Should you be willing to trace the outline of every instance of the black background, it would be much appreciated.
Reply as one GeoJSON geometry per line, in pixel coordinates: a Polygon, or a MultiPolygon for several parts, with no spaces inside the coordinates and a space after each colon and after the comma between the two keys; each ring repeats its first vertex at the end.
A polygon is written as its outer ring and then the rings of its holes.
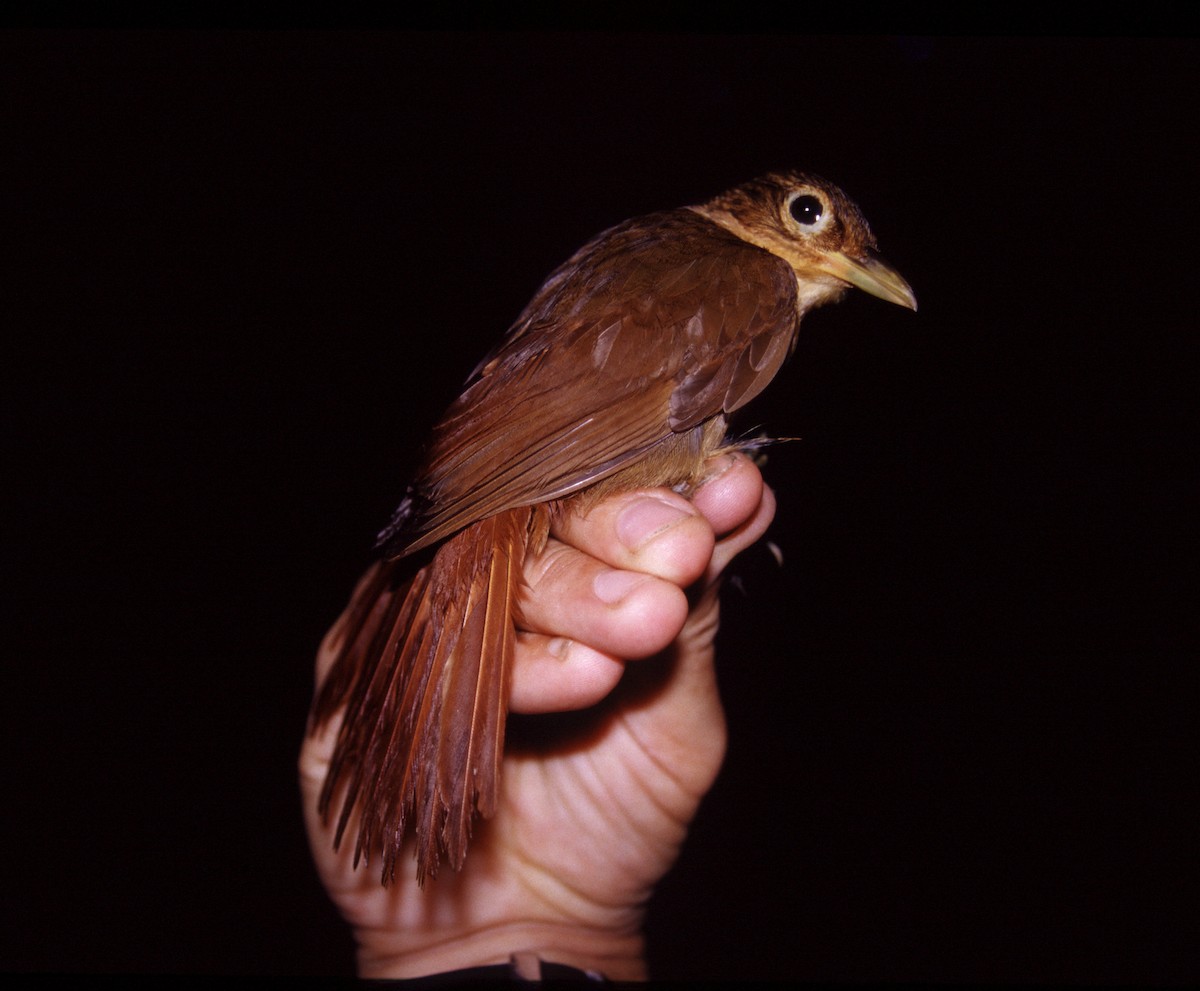
{"type": "Polygon", "coordinates": [[[1194,396],[1197,43],[1171,40],[484,33],[53,31],[1,35],[5,490],[4,806],[0,970],[333,974],[350,971],[349,939],[310,871],[293,777],[317,642],[342,605],[402,489],[424,433],[548,271],[588,237],[627,216],[699,201],[767,169],[793,166],[828,176],[855,197],[922,304],[916,316],[859,294],[806,319],[796,356],[741,424],[803,439],[772,450],[765,473],[779,495],[780,570],[762,548],[746,554],[728,597],[720,663],[733,733],[729,762],[650,913],[651,959],[658,976],[878,980],[1184,980],[1198,976],[1195,882],[1194,396]]]}

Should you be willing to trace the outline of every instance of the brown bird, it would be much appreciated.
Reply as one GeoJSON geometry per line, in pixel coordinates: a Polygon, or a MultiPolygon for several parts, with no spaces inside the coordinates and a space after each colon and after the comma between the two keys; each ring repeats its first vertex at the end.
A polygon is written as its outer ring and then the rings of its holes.
{"type": "Polygon", "coordinates": [[[331,637],[337,656],[315,700],[310,725],[315,730],[346,708],[318,806],[326,821],[340,799],[335,848],[358,812],[355,860],[381,854],[383,884],[393,879],[402,842],[409,829],[416,835],[417,877],[434,876],[443,853],[454,868],[461,868],[476,811],[489,818],[496,808],[523,561],[544,547],[552,517],[572,501],[642,486],[692,487],[710,456],[727,446],[725,418],[764,390],[794,346],[800,319],[810,308],[838,299],[851,286],[915,310],[914,293],[898,274],[872,254],[876,242],[856,205],[831,183],[799,172],[767,175],[699,205],[632,219],[599,235],[550,275],[496,349],[476,367],[463,392],[435,428],[422,467],[377,544],[383,557],[367,572],[331,637]],[[408,557],[428,548],[433,560],[419,568],[408,557]]]}

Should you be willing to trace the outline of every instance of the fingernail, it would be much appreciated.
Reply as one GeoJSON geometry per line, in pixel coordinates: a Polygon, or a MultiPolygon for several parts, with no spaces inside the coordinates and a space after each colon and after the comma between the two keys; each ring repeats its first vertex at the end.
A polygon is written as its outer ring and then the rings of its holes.
{"type": "Polygon", "coordinates": [[[557,637],[550,640],[547,644],[547,649],[549,653],[557,659],[562,660],[566,658],[570,645],[571,641],[566,638],[561,637],[557,637]]]}
{"type": "Polygon", "coordinates": [[[720,478],[734,467],[738,463],[735,454],[727,454],[708,466],[708,470],[696,486],[697,490],[720,478]]]}
{"type": "Polygon", "coordinates": [[[645,575],[633,572],[606,570],[597,575],[593,581],[593,590],[597,597],[606,604],[614,605],[626,597],[633,588],[643,583],[646,579],[645,575]]]}
{"type": "Polygon", "coordinates": [[[653,498],[641,498],[632,503],[623,510],[617,521],[617,534],[622,543],[630,550],[636,550],[651,538],[691,514],[681,510],[678,507],[653,498]]]}

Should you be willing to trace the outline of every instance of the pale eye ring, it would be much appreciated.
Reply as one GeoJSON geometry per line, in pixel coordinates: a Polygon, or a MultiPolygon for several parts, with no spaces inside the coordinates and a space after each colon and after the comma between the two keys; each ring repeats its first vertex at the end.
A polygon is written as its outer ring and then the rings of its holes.
{"type": "Polygon", "coordinates": [[[787,200],[786,209],[788,216],[804,233],[814,234],[824,229],[829,221],[831,213],[823,199],[811,192],[802,190],[791,195],[787,200]]]}

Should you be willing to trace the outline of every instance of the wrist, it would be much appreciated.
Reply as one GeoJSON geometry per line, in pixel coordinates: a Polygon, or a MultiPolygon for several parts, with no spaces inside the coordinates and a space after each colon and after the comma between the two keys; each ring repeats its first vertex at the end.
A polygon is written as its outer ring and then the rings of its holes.
{"type": "Polygon", "coordinates": [[[422,977],[475,967],[511,964],[515,960],[519,970],[535,959],[545,964],[561,964],[618,981],[645,981],[644,939],[640,930],[625,932],[601,930],[571,924],[527,921],[502,924],[415,941],[410,934],[397,940],[394,933],[358,932],[358,976],[369,979],[422,977]]]}

